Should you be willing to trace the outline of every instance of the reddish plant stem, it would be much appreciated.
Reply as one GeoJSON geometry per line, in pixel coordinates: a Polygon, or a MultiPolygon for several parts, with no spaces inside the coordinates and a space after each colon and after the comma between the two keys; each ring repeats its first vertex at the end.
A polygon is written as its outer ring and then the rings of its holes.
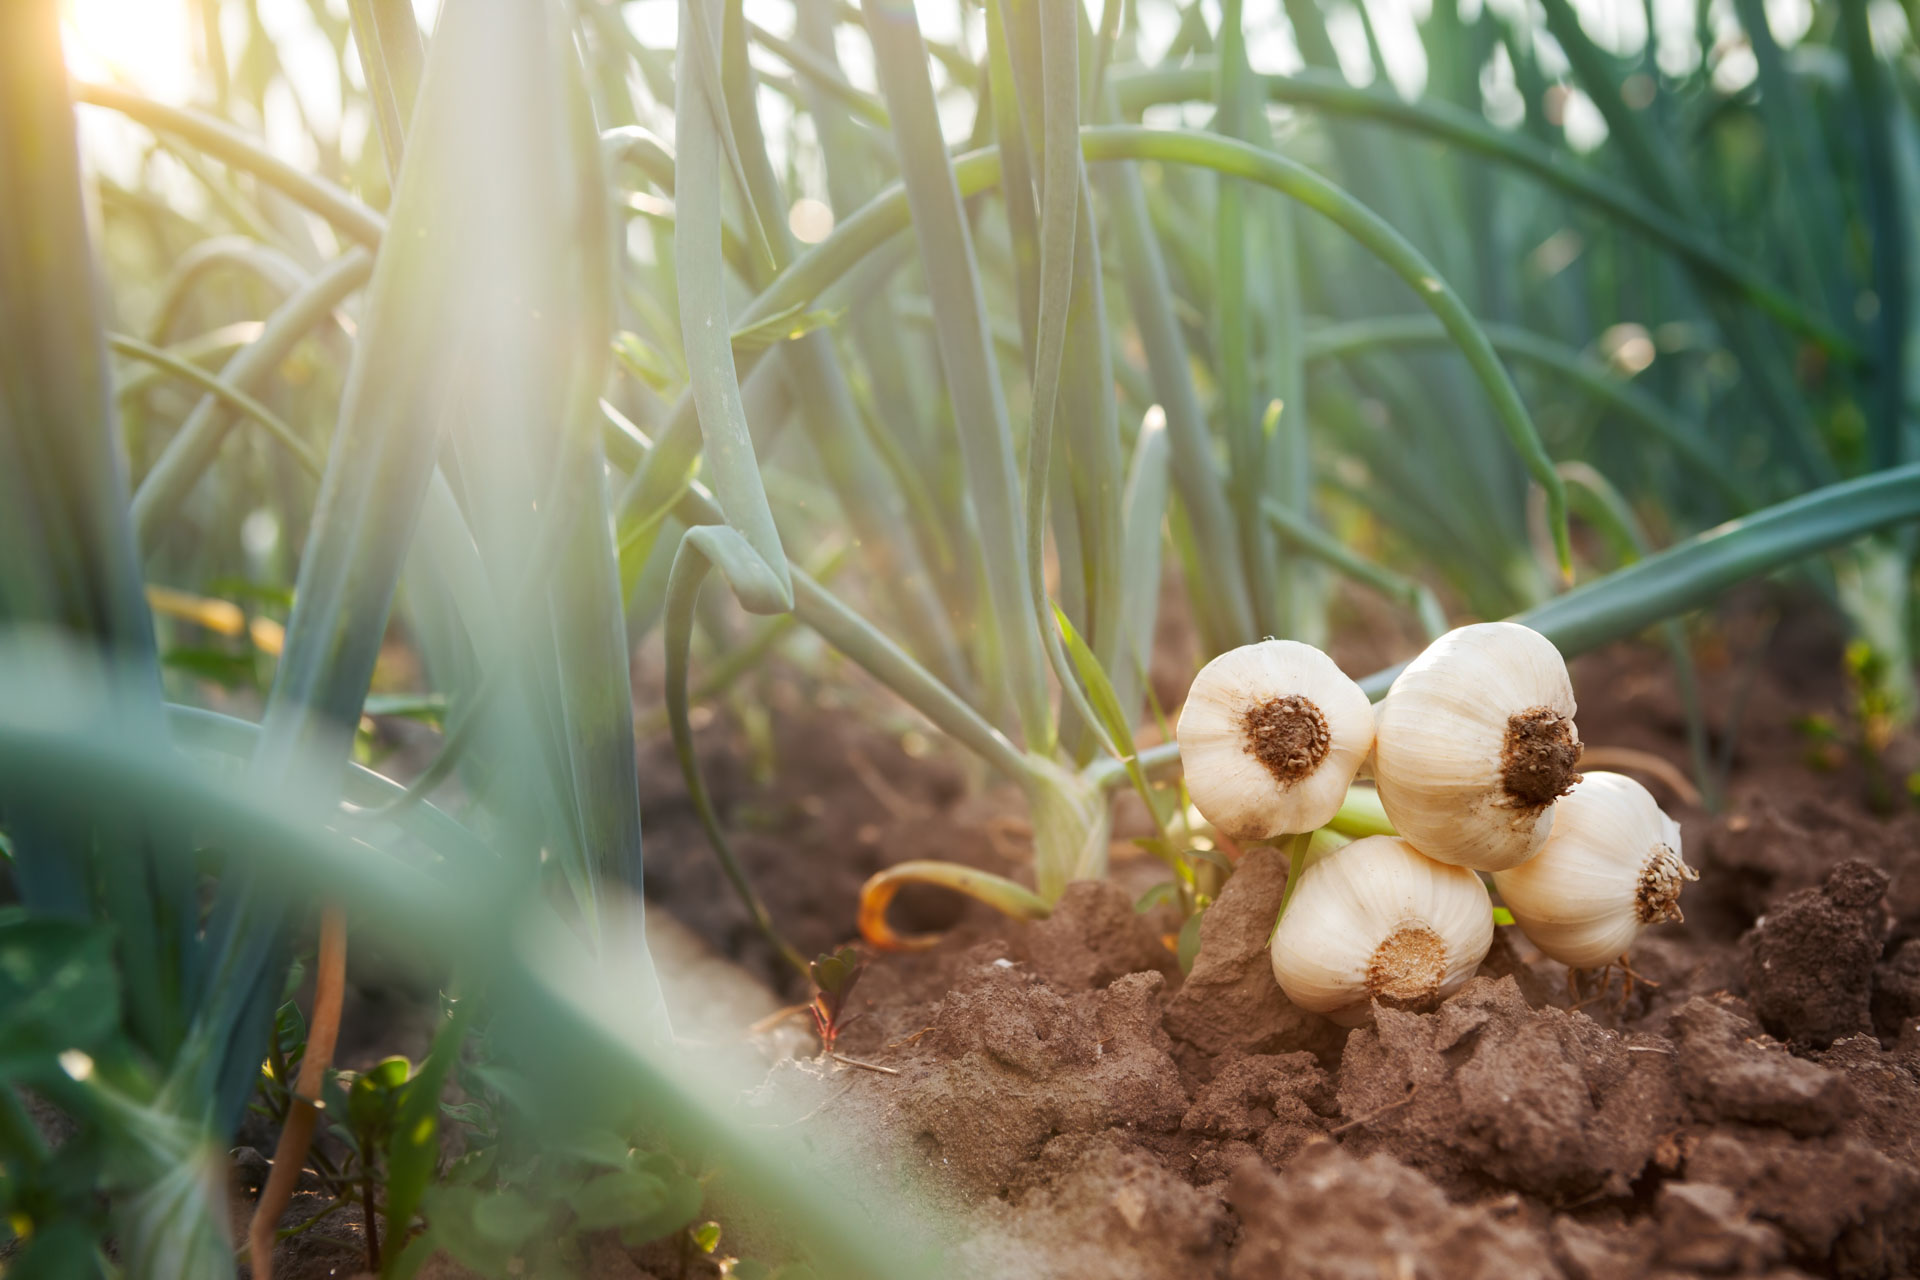
{"type": "Polygon", "coordinates": [[[269,1178],[261,1194],[248,1233],[249,1260],[255,1280],[272,1280],[274,1237],[279,1220],[293,1196],[316,1126],[325,1072],[331,1063],[339,1029],[344,982],[346,947],[345,916],[339,907],[329,905],[322,909],[314,1002],[306,1048],[292,1093],[288,1115],[277,1144],[269,1178]]]}

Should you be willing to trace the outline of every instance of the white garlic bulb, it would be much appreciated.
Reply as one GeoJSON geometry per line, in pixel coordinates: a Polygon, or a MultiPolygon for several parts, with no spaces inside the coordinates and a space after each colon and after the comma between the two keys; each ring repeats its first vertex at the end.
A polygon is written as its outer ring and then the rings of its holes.
{"type": "Polygon", "coordinates": [[[1398,1009],[1427,1010],[1465,983],[1485,956],[1493,939],[1492,905],[1485,886],[1471,870],[1432,861],[1399,837],[1373,836],[1357,840],[1308,863],[1280,919],[1271,946],[1271,960],[1278,983],[1295,1005],[1323,1014],[1343,1025],[1359,1025],[1370,1018],[1373,1001],[1398,1009]]]}
{"type": "Polygon", "coordinates": [[[1372,745],[1374,725],[1368,696],[1325,653],[1307,644],[1285,640],[1268,640],[1227,651],[1207,664],[1193,681],[1176,729],[1186,784],[1195,806],[1217,829],[1238,840],[1312,831],[1328,822],[1340,808],[1352,779],[1372,745]]]}
{"type": "Polygon", "coordinates": [[[1396,830],[1431,859],[1494,872],[1521,864],[1538,850],[1552,826],[1554,801],[1576,780],[1580,743],[1572,720],[1576,707],[1565,663],[1555,646],[1541,634],[1518,624],[1499,622],[1465,626],[1441,636],[1401,672],[1377,710],[1373,772],[1380,799],[1396,830]]]}
{"type": "Polygon", "coordinates": [[[1545,954],[1573,968],[1597,967],[1619,960],[1647,924],[1683,919],[1678,900],[1683,883],[1698,876],[1682,859],[1680,829],[1640,783],[1621,775],[1599,771],[1585,774],[1569,795],[1557,803],[1553,831],[1537,856],[1517,867],[1494,874],[1495,885],[1519,927],[1545,954]]]}

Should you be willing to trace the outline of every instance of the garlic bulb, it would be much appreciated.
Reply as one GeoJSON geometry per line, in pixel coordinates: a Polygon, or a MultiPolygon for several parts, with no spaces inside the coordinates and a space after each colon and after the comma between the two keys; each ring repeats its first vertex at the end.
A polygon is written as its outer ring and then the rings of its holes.
{"type": "Polygon", "coordinates": [[[1419,1010],[1431,1008],[1470,978],[1492,944],[1492,905],[1485,887],[1473,871],[1432,861],[1398,837],[1372,835],[1309,862],[1282,915],[1271,945],[1271,960],[1278,983],[1295,1004],[1352,1027],[1369,1019],[1373,1000],[1392,1008],[1419,1010]]]}
{"type": "Polygon", "coordinates": [[[1552,827],[1554,801],[1575,782],[1580,746],[1572,718],[1576,703],[1562,656],[1545,636],[1518,624],[1497,622],[1461,627],[1442,636],[1402,671],[1377,710],[1374,775],[1381,803],[1398,832],[1429,857],[1458,866],[1495,871],[1517,866],[1536,852],[1552,827]]]}
{"type": "Polygon", "coordinates": [[[1539,854],[1522,865],[1494,874],[1496,887],[1519,927],[1545,954],[1575,969],[1605,965],[1622,958],[1645,925],[1683,919],[1678,900],[1683,883],[1698,876],[1682,859],[1680,829],[1641,784],[1621,775],[1599,771],[1585,774],[1569,795],[1557,803],[1553,830],[1539,854]]]}
{"type": "Polygon", "coordinates": [[[1187,787],[1196,807],[1217,828],[1236,839],[1256,839],[1315,830],[1333,818],[1373,740],[1372,710],[1366,694],[1321,650],[1296,641],[1268,640],[1227,651],[1207,664],[1193,682],[1176,729],[1187,787]]]}

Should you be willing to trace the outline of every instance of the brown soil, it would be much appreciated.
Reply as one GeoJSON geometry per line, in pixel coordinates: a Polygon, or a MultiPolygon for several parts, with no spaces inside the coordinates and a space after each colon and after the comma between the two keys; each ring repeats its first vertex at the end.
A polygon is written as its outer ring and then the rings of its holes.
{"type": "MultiPolygon", "coordinates": [[[[1283,855],[1251,850],[1205,918],[1195,970],[1182,980],[1164,942],[1170,921],[1135,914],[1130,903],[1160,868],[1116,846],[1114,883],[1072,885],[1052,920],[1026,927],[951,901],[914,907],[902,924],[957,927],[933,953],[877,958],[861,981],[841,1051],[900,1074],[844,1069],[807,1122],[828,1146],[864,1142],[907,1157],[968,1224],[949,1252],[965,1274],[1082,1277],[1642,1276],[1652,1274],[1901,1276],[1920,1264],[1920,813],[1873,814],[1886,771],[1797,727],[1809,714],[1848,724],[1837,637],[1799,610],[1788,627],[1768,630],[1765,600],[1736,611],[1701,651],[1708,722],[1736,735],[1727,805],[1718,816],[1684,806],[1651,777],[1703,879],[1685,888],[1686,920],[1642,935],[1630,995],[1616,973],[1603,998],[1570,1010],[1565,970],[1504,929],[1479,977],[1431,1014],[1379,1010],[1373,1025],[1349,1033],[1289,1005],[1271,977],[1264,946],[1286,880],[1283,855]]],[[[774,914],[812,949],[852,935],[852,889],[881,860],[941,855],[1016,874],[1020,849],[990,800],[963,800],[957,773],[906,758],[887,736],[807,714],[774,729],[784,802],[736,789],[735,806],[783,804],[802,816],[755,868],[774,914]],[[929,811],[898,815],[863,777],[870,769],[929,811]],[[852,844],[854,868],[816,854],[852,844]],[[868,823],[881,839],[846,841],[868,823]]],[[[1684,716],[1660,651],[1622,646],[1574,665],[1581,739],[1686,763],[1684,716]]],[[[695,869],[711,856],[661,827],[666,794],[653,807],[649,865],[695,869]]],[[[729,900],[684,902],[666,872],[662,901],[694,924],[731,913],[729,900]]],[[[820,1064],[797,1064],[773,1078],[817,1076],[820,1064]]]]}
{"type": "MultiPolygon", "coordinates": [[[[1702,642],[1702,697],[1715,733],[1734,739],[1727,803],[1717,816],[1682,804],[1656,778],[1645,779],[1683,826],[1686,858],[1702,875],[1684,894],[1685,922],[1651,928],[1634,948],[1634,980],[1571,1008],[1567,971],[1503,928],[1478,978],[1429,1014],[1379,1009],[1372,1025],[1349,1032],[1290,1005],[1273,981],[1264,946],[1286,881],[1286,857],[1267,848],[1249,850],[1202,923],[1199,958],[1183,979],[1168,944],[1178,920],[1132,908],[1162,869],[1120,840],[1111,881],[1071,885],[1051,920],[1024,926],[952,897],[903,895],[894,912],[903,931],[950,930],[932,952],[875,958],[857,986],[839,1050],[893,1074],[792,1057],[776,1064],[756,1105],[784,1097],[807,1141],[913,1171],[958,1224],[944,1250],[959,1274],[988,1277],[1377,1277],[1898,1276],[1920,1269],[1920,811],[1875,815],[1903,743],[1876,763],[1798,727],[1809,714],[1848,724],[1837,637],[1809,609],[1782,609],[1756,597],[1702,642]]],[[[871,707],[820,706],[802,678],[778,673],[744,693],[743,705],[771,713],[769,736],[722,714],[700,731],[700,747],[743,860],[779,923],[808,955],[851,939],[858,884],[880,865],[910,858],[946,858],[1017,876],[1025,845],[1016,796],[985,788],[904,718],[877,728],[871,707]]],[[[778,989],[798,990],[725,888],[662,740],[643,750],[649,896],[778,989]]],[[[1620,645],[1574,665],[1581,740],[1686,761],[1684,717],[1662,652],[1620,645]]],[[[1356,672],[1408,655],[1406,639],[1365,632],[1335,654],[1356,672]]],[[[610,1251],[594,1275],[657,1274],[660,1256],[610,1251]]],[[[1175,706],[1184,678],[1155,669],[1155,689],[1175,706]]]]}

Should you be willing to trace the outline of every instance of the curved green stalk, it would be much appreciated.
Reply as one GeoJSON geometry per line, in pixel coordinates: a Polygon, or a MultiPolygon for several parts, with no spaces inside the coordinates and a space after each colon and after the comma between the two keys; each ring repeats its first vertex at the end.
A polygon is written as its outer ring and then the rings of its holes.
{"type": "MultiPolygon", "coordinates": [[[[793,566],[794,612],[811,629],[962,745],[973,751],[1008,779],[1023,780],[1034,770],[1030,761],[1001,732],[901,648],[797,566],[793,566]]],[[[672,506],[672,514],[688,527],[724,524],[724,515],[705,486],[689,481],[672,506]]],[[[657,447],[635,429],[626,433],[627,444],[644,457],[657,447]]]]}
{"type": "MultiPolygon", "coordinates": [[[[274,371],[310,330],[373,275],[373,258],[365,249],[354,249],[336,260],[285,301],[269,318],[259,338],[238,351],[221,370],[220,381],[243,392],[274,371]]],[[[139,485],[132,500],[132,513],[138,544],[149,552],[157,544],[181,503],[213,461],[233,419],[214,396],[209,396],[196,408],[139,485]]]]}
{"type": "Polygon", "coordinates": [[[724,873],[757,928],[781,957],[805,979],[810,975],[806,960],[780,933],[738,863],[708,791],[693,740],[689,699],[689,657],[697,597],[709,570],[717,566],[736,596],[758,612],[786,612],[766,606],[791,602],[792,585],[769,571],[763,556],[737,531],[728,525],[702,525],[688,529],[681,542],[670,573],[663,630],[666,657],[665,688],[670,732],[688,793],[724,873]]]}
{"type": "MultiPolygon", "coordinates": [[[[1865,356],[1851,339],[1682,220],[1637,197],[1607,177],[1588,171],[1569,155],[1546,148],[1524,136],[1506,132],[1450,104],[1432,101],[1408,102],[1388,92],[1353,87],[1337,77],[1319,72],[1289,76],[1271,75],[1261,77],[1271,101],[1365,119],[1437,139],[1528,172],[1568,195],[1631,227],[1768,314],[1779,323],[1843,359],[1859,363],[1865,356]]],[[[1207,100],[1213,94],[1213,70],[1203,63],[1175,70],[1141,70],[1118,73],[1112,78],[1125,112],[1136,117],[1149,105],[1207,100]]]]}
{"type": "MultiPolygon", "coordinates": [[[[1617,410],[1669,444],[1732,502],[1738,512],[1762,505],[1733,474],[1724,457],[1696,425],[1674,413],[1604,365],[1559,342],[1516,326],[1488,323],[1483,326],[1494,348],[1509,359],[1522,359],[1551,370],[1576,383],[1583,391],[1617,410]]],[[[1311,330],[1306,337],[1306,357],[1309,361],[1332,359],[1377,346],[1446,345],[1452,338],[1431,315],[1377,316],[1311,330]]]]}
{"type": "Polygon", "coordinates": [[[1085,131],[1083,141],[1088,160],[1144,158],[1202,166],[1255,181],[1281,192],[1333,221],[1411,286],[1447,329],[1491,399],[1501,423],[1527,471],[1546,494],[1549,522],[1563,575],[1572,573],[1564,490],[1527,411],[1485,333],[1459,297],[1420,252],[1388,224],[1341,189],[1300,164],[1268,152],[1212,134],[1122,126],[1085,131]]]}
{"type": "MultiPolygon", "coordinates": [[[[1334,185],[1294,162],[1229,139],[1197,131],[1102,125],[1081,130],[1082,154],[1090,161],[1154,160],[1222,171],[1278,190],[1333,220],[1410,284],[1453,335],[1494,402],[1529,471],[1547,493],[1557,544],[1565,542],[1564,492],[1525,409],[1480,326],[1422,256],[1389,227],[1334,185]]],[[[896,183],[839,224],[828,238],[801,255],[740,313],[736,321],[743,328],[787,308],[804,307],[913,221],[906,192],[896,183]]],[[[993,187],[999,180],[998,153],[991,147],[953,159],[951,172],[957,196],[966,197],[993,187]]],[[[692,424],[677,410],[668,431],[657,444],[653,460],[684,464],[692,458],[692,424]]],[[[636,501],[642,489],[630,483],[622,505],[636,501]]]]}
{"type": "Polygon", "coordinates": [[[248,394],[215,374],[148,343],[124,334],[109,333],[106,337],[109,347],[118,354],[145,362],[197,386],[235,410],[254,419],[279,441],[309,473],[317,478],[323,471],[324,459],[279,416],[248,394]]]}
{"type": "Polygon", "coordinates": [[[243,270],[263,281],[282,297],[299,288],[309,278],[306,272],[282,251],[245,236],[225,235],[197,242],[171,265],[146,329],[148,340],[157,344],[164,342],[177,312],[195,284],[208,273],[225,267],[243,270]]]}
{"type": "MultiPolygon", "coordinates": [[[[1597,527],[1613,546],[1617,561],[1627,566],[1645,558],[1652,548],[1628,501],[1600,471],[1585,462],[1567,462],[1559,464],[1577,512],[1597,527]]],[[[1708,810],[1718,809],[1718,788],[1712,765],[1706,726],[1698,692],[1697,672],[1683,624],[1677,619],[1669,619],[1659,624],[1674,665],[1676,683],[1686,720],[1689,753],[1695,784],[1708,810]]]]}
{"type": "MultiPolygon", "coordinates": [[[[1920,520],[1920,464],[1913,464],[1832,485],[1704,532],[1513,617],[1547,636],[1568,656],[1578,655],[1705,604],[1729,587],[1884,528],[1920,520]]],[[[1372,675],[1361,684],[1371,693],[1383,692],[1398,667],[1372,675]]]]}
{"type": "Polygon", "coordinates": [[[155,131],[172,134],[230,166],[250,172],[297,203],[313,211],[350,238],[367,247],[376,246],[386,226],[383,218],[340,188],[280,160],[240,130],[202,112],[162,104],[113,85],[81,83],[73,86],[76,101],[117,111],[155,131]]]}

